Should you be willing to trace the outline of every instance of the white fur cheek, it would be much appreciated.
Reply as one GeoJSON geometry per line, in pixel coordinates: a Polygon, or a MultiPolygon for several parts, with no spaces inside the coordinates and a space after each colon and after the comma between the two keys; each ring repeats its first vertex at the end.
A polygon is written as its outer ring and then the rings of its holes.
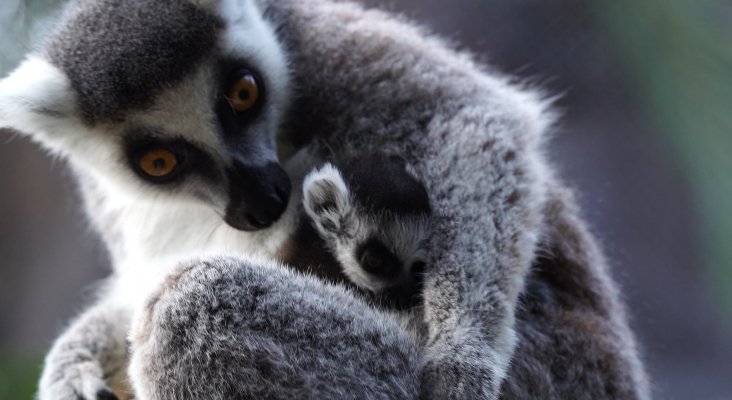
{"type": "Polygon", "coordinates": [[[115,303],[122,304],[127,308],[133,310],[137,310],[143,307],[148,298],[157,290],[164,281],[165,277],[172,272],[182,259],[175,256],[164,257],[160,256],[145,260],[133,256],[124,260],[116,266],[120,270],[115,286],[112,288],[111,297],[115,303]]]}

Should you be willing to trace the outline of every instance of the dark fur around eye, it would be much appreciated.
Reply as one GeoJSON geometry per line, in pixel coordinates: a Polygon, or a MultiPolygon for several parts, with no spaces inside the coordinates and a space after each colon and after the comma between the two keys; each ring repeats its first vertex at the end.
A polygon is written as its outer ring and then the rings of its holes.
{"type": "Polygon", "coordinates": [[[356,258],[363,269],[370,274],[377,276],[383,279],[393,279],[397,278],[402,274],[403,264],[396,255],[393,254],[382,242],[375,238],[371,238],[356,248],[356,258]]]}
{"type": "Polygon", "coordinates": [[[246,125],[261,114],[267,95],[266,85],[260,74],[252,68],[248,66],[243,62],[234,60],[226,60],[221,63],[219,69],[219,93],[216,99],[216,112],[220,122],[224,139],[231,141],[236,139],[246,127],[246,125]],[[251,108],[245,111],[241,112],[236,111],[228,101],[227,96],[232,85],[243,76],[248,74],[253,76],[257,82],[258,90],[257,103],[251,108]]]}
{"type": "Polygon", "coordinates": [[[142,129],[138,129],[125,136],[122,145],[127,159],[126,161],[132,170],[142,179],[150,183],[172,185],[183,180],[185,176],[196,174],[212,181],[220,181],[220,174],[215,167],[216,163],[205,151],[181,138],[167,138],[162,135],[142,129]],[[150,151],[156,149],[165,149],[174,154],[177,160],[177,165],[174,171],[168,175],[158,177],[150,176],[141,169],[140,164],[141,159],[150,151]]]}

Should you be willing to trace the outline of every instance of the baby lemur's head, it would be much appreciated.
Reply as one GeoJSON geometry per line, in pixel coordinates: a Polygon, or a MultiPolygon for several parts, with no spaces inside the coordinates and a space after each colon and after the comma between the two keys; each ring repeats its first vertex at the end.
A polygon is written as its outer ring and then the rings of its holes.
{"type": "Polygon", "coordinates": [[[348,159],[337,167],[328,164],[310,173],[305,179],[303,186],[303,208],[311,224],[325,243],[325,247],[336,259],[344,275],[358,287],[377,294],[394,295],[407,295],[413,290],[424,263],[425,242],[429,232],[431,210],[426,189],[409,170],[405,162],[399,158],[378,154],[371,154],[348,159]]]}

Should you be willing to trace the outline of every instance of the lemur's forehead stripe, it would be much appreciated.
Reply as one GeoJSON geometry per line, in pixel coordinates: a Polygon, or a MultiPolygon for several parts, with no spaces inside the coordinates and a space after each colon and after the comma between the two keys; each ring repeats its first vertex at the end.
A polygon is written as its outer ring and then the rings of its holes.
{"type": "Polygon", "coordinates": [[[413,176],[407,172],[405,164],[402,160],[379,153],[363,155],[349,160],[344,165],[344,177],[355,195],[355,199],[363,206],[372,211],[387,211],[402,215],[429,215],[431,211],[429,197],[424,186],[413,176]]]}
{"type": "Polygon", "coordinates": [[[183,0],[79,0],[72,4],[57,32],[48,43],[46,54],[50,60],[65,72],[77,94],[84,118],[91,122],[121,118],[128,111],[140,109],[151,104],[156,94],[180,81],[216,48],[218,32],[222,25],[217,17],[183,0]]]}

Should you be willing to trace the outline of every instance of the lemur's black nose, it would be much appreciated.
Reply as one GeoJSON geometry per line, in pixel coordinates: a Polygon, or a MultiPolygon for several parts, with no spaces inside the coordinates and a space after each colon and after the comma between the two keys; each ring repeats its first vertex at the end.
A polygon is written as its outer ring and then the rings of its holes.
{"type": "Polygon", "coordinates": [[[278,163],[273,162],[263,166],[255,167],[237,163],[228,171],[229,185],[229,203],[226,210],[225,221],[233,228],[246,231],[255,231],[269,227],[279,219],[286,209],[291,191],[291,183],[286,173],[278,163]]]}

